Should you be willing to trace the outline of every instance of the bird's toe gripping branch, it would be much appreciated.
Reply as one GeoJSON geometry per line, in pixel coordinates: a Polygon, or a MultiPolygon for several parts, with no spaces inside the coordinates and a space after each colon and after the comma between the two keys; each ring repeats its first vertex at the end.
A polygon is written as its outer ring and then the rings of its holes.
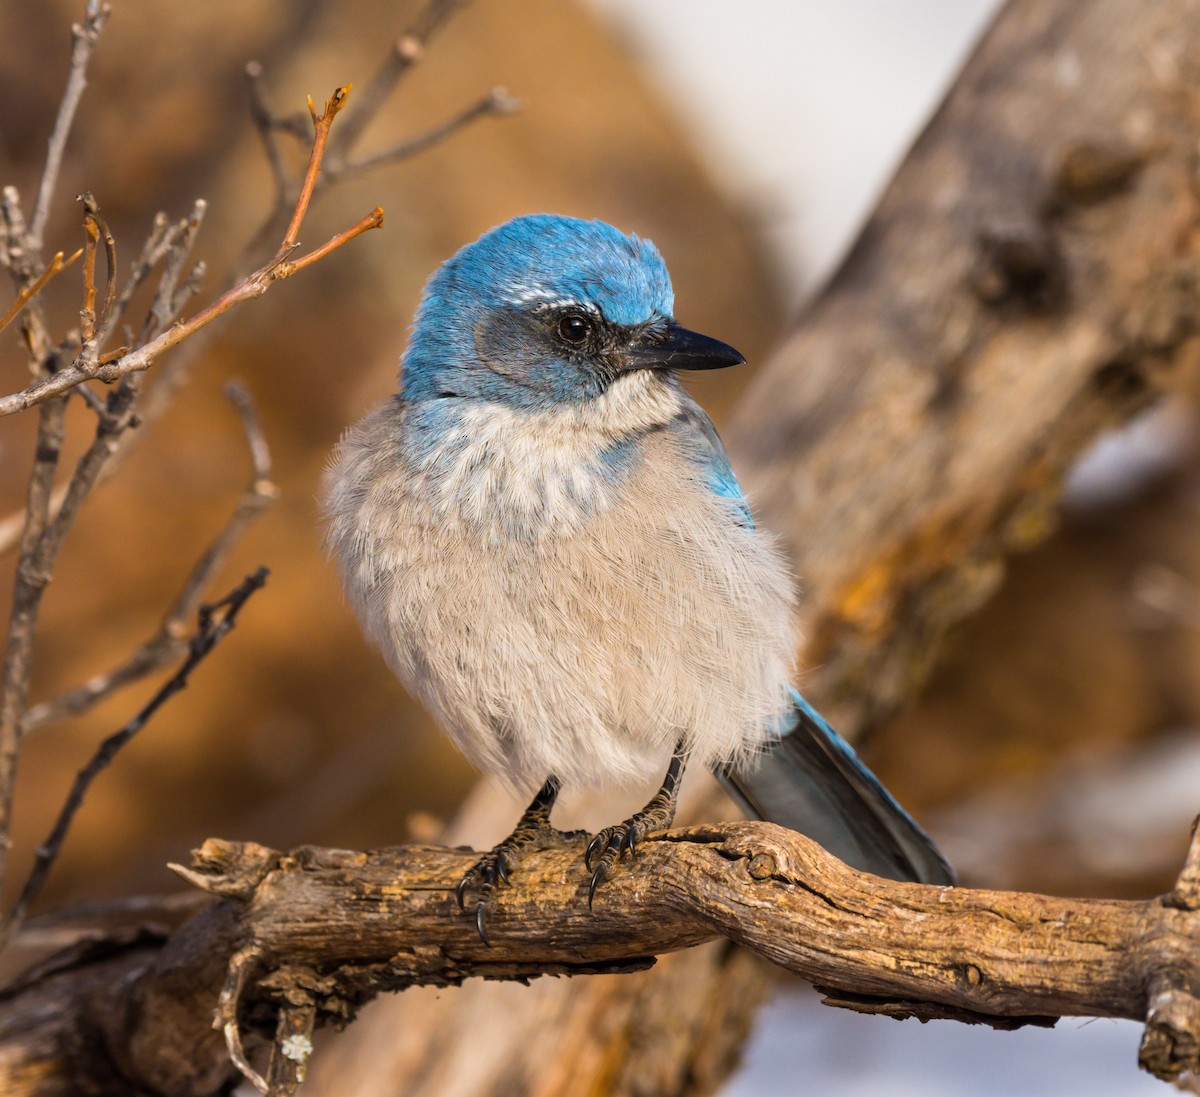
{"type": "Polygon", "coordinates": [[[584,831],[561,831],[550,825],[549,816],[559,790],[559,781],[551,776],[538,792],[509,837],[483,855],[461,879],[455,890],[456,899],[461,910],[466,911],[468,894],[477,892],[475,912],[477,930],[482,941],[491,947],[486,931],[486,917],[498,885],[509,883],[510,871],[527,855],[539,850],[574,844],[588,837],[584,831]]]}
{"type": "Polygon", "coordinates": [[[646,806],[622,823],[604,828],[591,839],[585,853],[585,865],[592,873],[588,891],[588,904],[591,909],[597,887],[610,875],[612,867],[627,853],[633,855],[638,844],[655,831],[668,829],[672,825],[676,813],[679,787],[687,760],[687,750],[681,741],[676,747],[662,785],[646,806]]]}

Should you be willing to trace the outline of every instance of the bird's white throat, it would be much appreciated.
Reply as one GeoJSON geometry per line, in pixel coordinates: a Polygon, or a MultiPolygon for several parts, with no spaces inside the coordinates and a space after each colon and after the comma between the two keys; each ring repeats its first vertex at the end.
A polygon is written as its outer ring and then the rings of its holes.
{"type": "Polygon", "coordinates": [[[527,411],[496,402],[470,401],[433,446],[423,446],[413,470],[419,492],[431,502],[443,520],[462,520],[489,540],[567,535],[615,501],[620,479],[607,457],[620,442],[667,423],[681,412],[681,395],[674,382],[647,371],[634,371],[617,378],[602,395],[582,404],[527,411]]]}

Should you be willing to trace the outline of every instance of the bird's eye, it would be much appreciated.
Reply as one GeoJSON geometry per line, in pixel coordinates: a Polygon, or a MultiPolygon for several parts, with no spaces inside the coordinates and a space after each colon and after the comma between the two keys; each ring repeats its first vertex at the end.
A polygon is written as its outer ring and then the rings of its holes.
{"type": "Polygon", "coordinates": [[[572,313],[562,317],[557,324],[557,334],[564,342],[575,345],[581,344],[587,339],[592,326],[586,318],[576,313],[572,313]]]}

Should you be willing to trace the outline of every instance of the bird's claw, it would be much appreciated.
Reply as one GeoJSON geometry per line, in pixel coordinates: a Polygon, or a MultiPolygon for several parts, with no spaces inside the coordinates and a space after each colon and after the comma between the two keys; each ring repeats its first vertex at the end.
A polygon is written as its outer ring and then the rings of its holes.
{"type": "Polygon", "coordinates": [[[591,909],[596,889],[610,876],[612,867],[627,854],[635,856],[638,845],[659,825],[659,820],[648,813],[640,812],[623,823],[605,828],[592,837],[585,851],[585,866],[592,873],[588,890],[588,904],[591,909]]]}
{"type": "Polygon", "coordinates": [[[482,855],[464,875],[455,888],[455,895],[460,910],[467,913],[467,895],[473,888],[478,888],[479,898],[476,908],[476,925],[480,938],[486,946],[492,947],[485,928],[486,913],[493,907],[494,894],[500,886],[511,886],[510,874],[513,867],[529,853],[535,850],[573,844],[586,837],[586,832],[580,831],[561,832],[546,825],[539,827],[520,829],[492,850],[482,855]]]}
{"type": "Polygon", "coordinates": [[[476,927],[481,940],[486,946],[492,947],[486,932],[486,915],[492,904],[493,894],[498,886],[509,884],[509,870],[504,850],[498,848],[486,853],[464,875],[454,890],[460,911],[467,912],[466,899],[468,892],[478,885],[479,897],[475,913],[476,927]]]}

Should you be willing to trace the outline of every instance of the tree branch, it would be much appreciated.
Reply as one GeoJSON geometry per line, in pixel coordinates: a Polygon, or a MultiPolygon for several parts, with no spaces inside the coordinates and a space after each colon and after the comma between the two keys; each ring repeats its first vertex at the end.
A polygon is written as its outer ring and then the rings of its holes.
{"type": "Polygon", "coordinates": [[[240,303],[259,297],[276,282],[287,278],[363,232],[383,225],[383,212],[378,207],[355,224],[320,247],[296,260],[289,259],[296,246],[298,230],[308,209],[331,124],[345,101],[349,86],[336,89],[319,116],[312,110],[315,130],[312,154],[292,217],[280,246],[272,259],[186,321],[178,323],[135,350],[93,370],[81,361],[36,382],[22,391],[0,398],[0,415],[12,414],[65,394],[78,385],[93,378],[111,382],[149,368],[162,353],[191,336],[240,303]]]}
{"type": "MultiPolygon", "coordinates": [[[[229,1081],[230,1051],[264,1092],[292,1092],[282,1063],[262,1075],[250,1063],[254,1048],[269,1042],[293,1066],[305,1058],[309,1024],[342,1023],[375,994],[420,985],[453,986],[469,978],[517,979],[645,968],[655,956],[723,937],[828,990],[831,1003],[899,1016],[939,1017],[1006,1028],[1067,1016],[1103,1016],[1148,1020],[1142,1064],[1164,1078],[1200,1067],[1195,988],[1200,985],[1200,913],[1173,895],[1143,902],[1071,899],[1021,893],[934,887],[883,880],[850,869],[802,836],[770,824],[739,822],[670,831],[650,841],[606,883],[589,912],[580,849],[545,850],[523,862],[520,880],[499,892],[486,946],[455,904],[454,886],[475,857],[470,851],[413,845],[363,853],[305,848],[282,854],[251,843],[209,841],[179,873],[221,899],[186,925],[148,964],[143,956],[128,972],[129,986],[99,1006],[116,1016],[171,1014],[153,1043],[120,1052],[130,1081],[153,1091],[198,1097],[229,1081]],[[178,1063],[189,1056],[202,1085],[181,1086],[178,1063]],[[221,1040],[207,1039],[208,1019],[217,1000],[221,1040]],[[1154,988],[1170,983],[1172,1003],[1154,988]]],[[[24,1005],[19,996],[0,1003],[0,1048],[24,1005]]]]}
{"type": "Polygon", "coordinates": [[[197,612],[202,596],[248,526],[278,498],[278,490],[272,481],[269,451],[248,393],[240,383],[230,383],[225,389],[241,419],[252,464],[249,483],[228,520],[194,565],[183,586],[153,635],[125,660],[108,671],[92,677],[58,697],[33,706],[28,710],[22,725],[23,734],[86,711],[119,689],[143,678],[179,656],[188,645],[187,622],[197,612]]]}
{"type": "Polygon", "coordinates": [[[64,253],[60,251],[54,255],[49,265],[33,283],[21,290],[11,307],[0,319],[0,331],[7,327],[31,299],[43,289],[54,276],[75,262],[83,253],[83,249],[79,249],[64,261],[64,253]]]}
{"type": "Polygon", "coordinates": [[[334,142],[334,150],[342,159],[356,146],[363,133],[410,69],[422,60],[431,39],[456,12],[467,6],[470,0],[430,0],[419,13],[410,29],[399,37],[361,95],[353,111],[349,113],[334,142]]]}
{"type": "Polygon", "coordinates": [[[331,182],[366,172],[416,156],[441,143],[479,119],[487,117],[501,117],[517,112],[521,103],[502,88],[496,86],[475,101],[425,132],[357,160],[345,161],[331,160],[326,169],[326,178],[331,182]]]}
{"type": "Polygon", "coordinates": [[[142,731],[158,710],[175,694],[185,689],[193,672],[234,626],[239,612],[252,595],[265,584],[268,573],[266,567],[261,567],[231,592],[217,601],[200,607],[197,630],[187,643],[188,654],[177,670],[127,723],[103,741],[87,764],[79,771],[48,838],[38,849],[34,865],[0,936],[0,942],[19,928],[40,891],[61,849],[71,825],[92,783],[126,745],[142,731]]]}
{"type": "Polygon", "coordinates": [[[4,929],[4,937],[19,929],[42,888],[92,783],[117,755],[151,720],[156,712],[181,690],[186,689],[193,672],[233,628],[242,606],[265,584],[268,571],[261,567],[223,598],[200,608],[196,632],[187,643],[187,657],[128,723],[103,741],[89,761],[78,773],[48,837],[37,850],[37,857],[4,929]]]}
{"type": "Polygon", "coordinates": [[[29,232],[32,249],[36,252],[40,250],[52,200],[56,190],[63,156],[76,111],[86,85],[86,72],[91,53],[111,12],[109,4],[100,0],[87,0],[84,23],[72,26],[73,44],[69,72],[54,128],[48,144],[47,158],[41,178],[29,232]]]}

